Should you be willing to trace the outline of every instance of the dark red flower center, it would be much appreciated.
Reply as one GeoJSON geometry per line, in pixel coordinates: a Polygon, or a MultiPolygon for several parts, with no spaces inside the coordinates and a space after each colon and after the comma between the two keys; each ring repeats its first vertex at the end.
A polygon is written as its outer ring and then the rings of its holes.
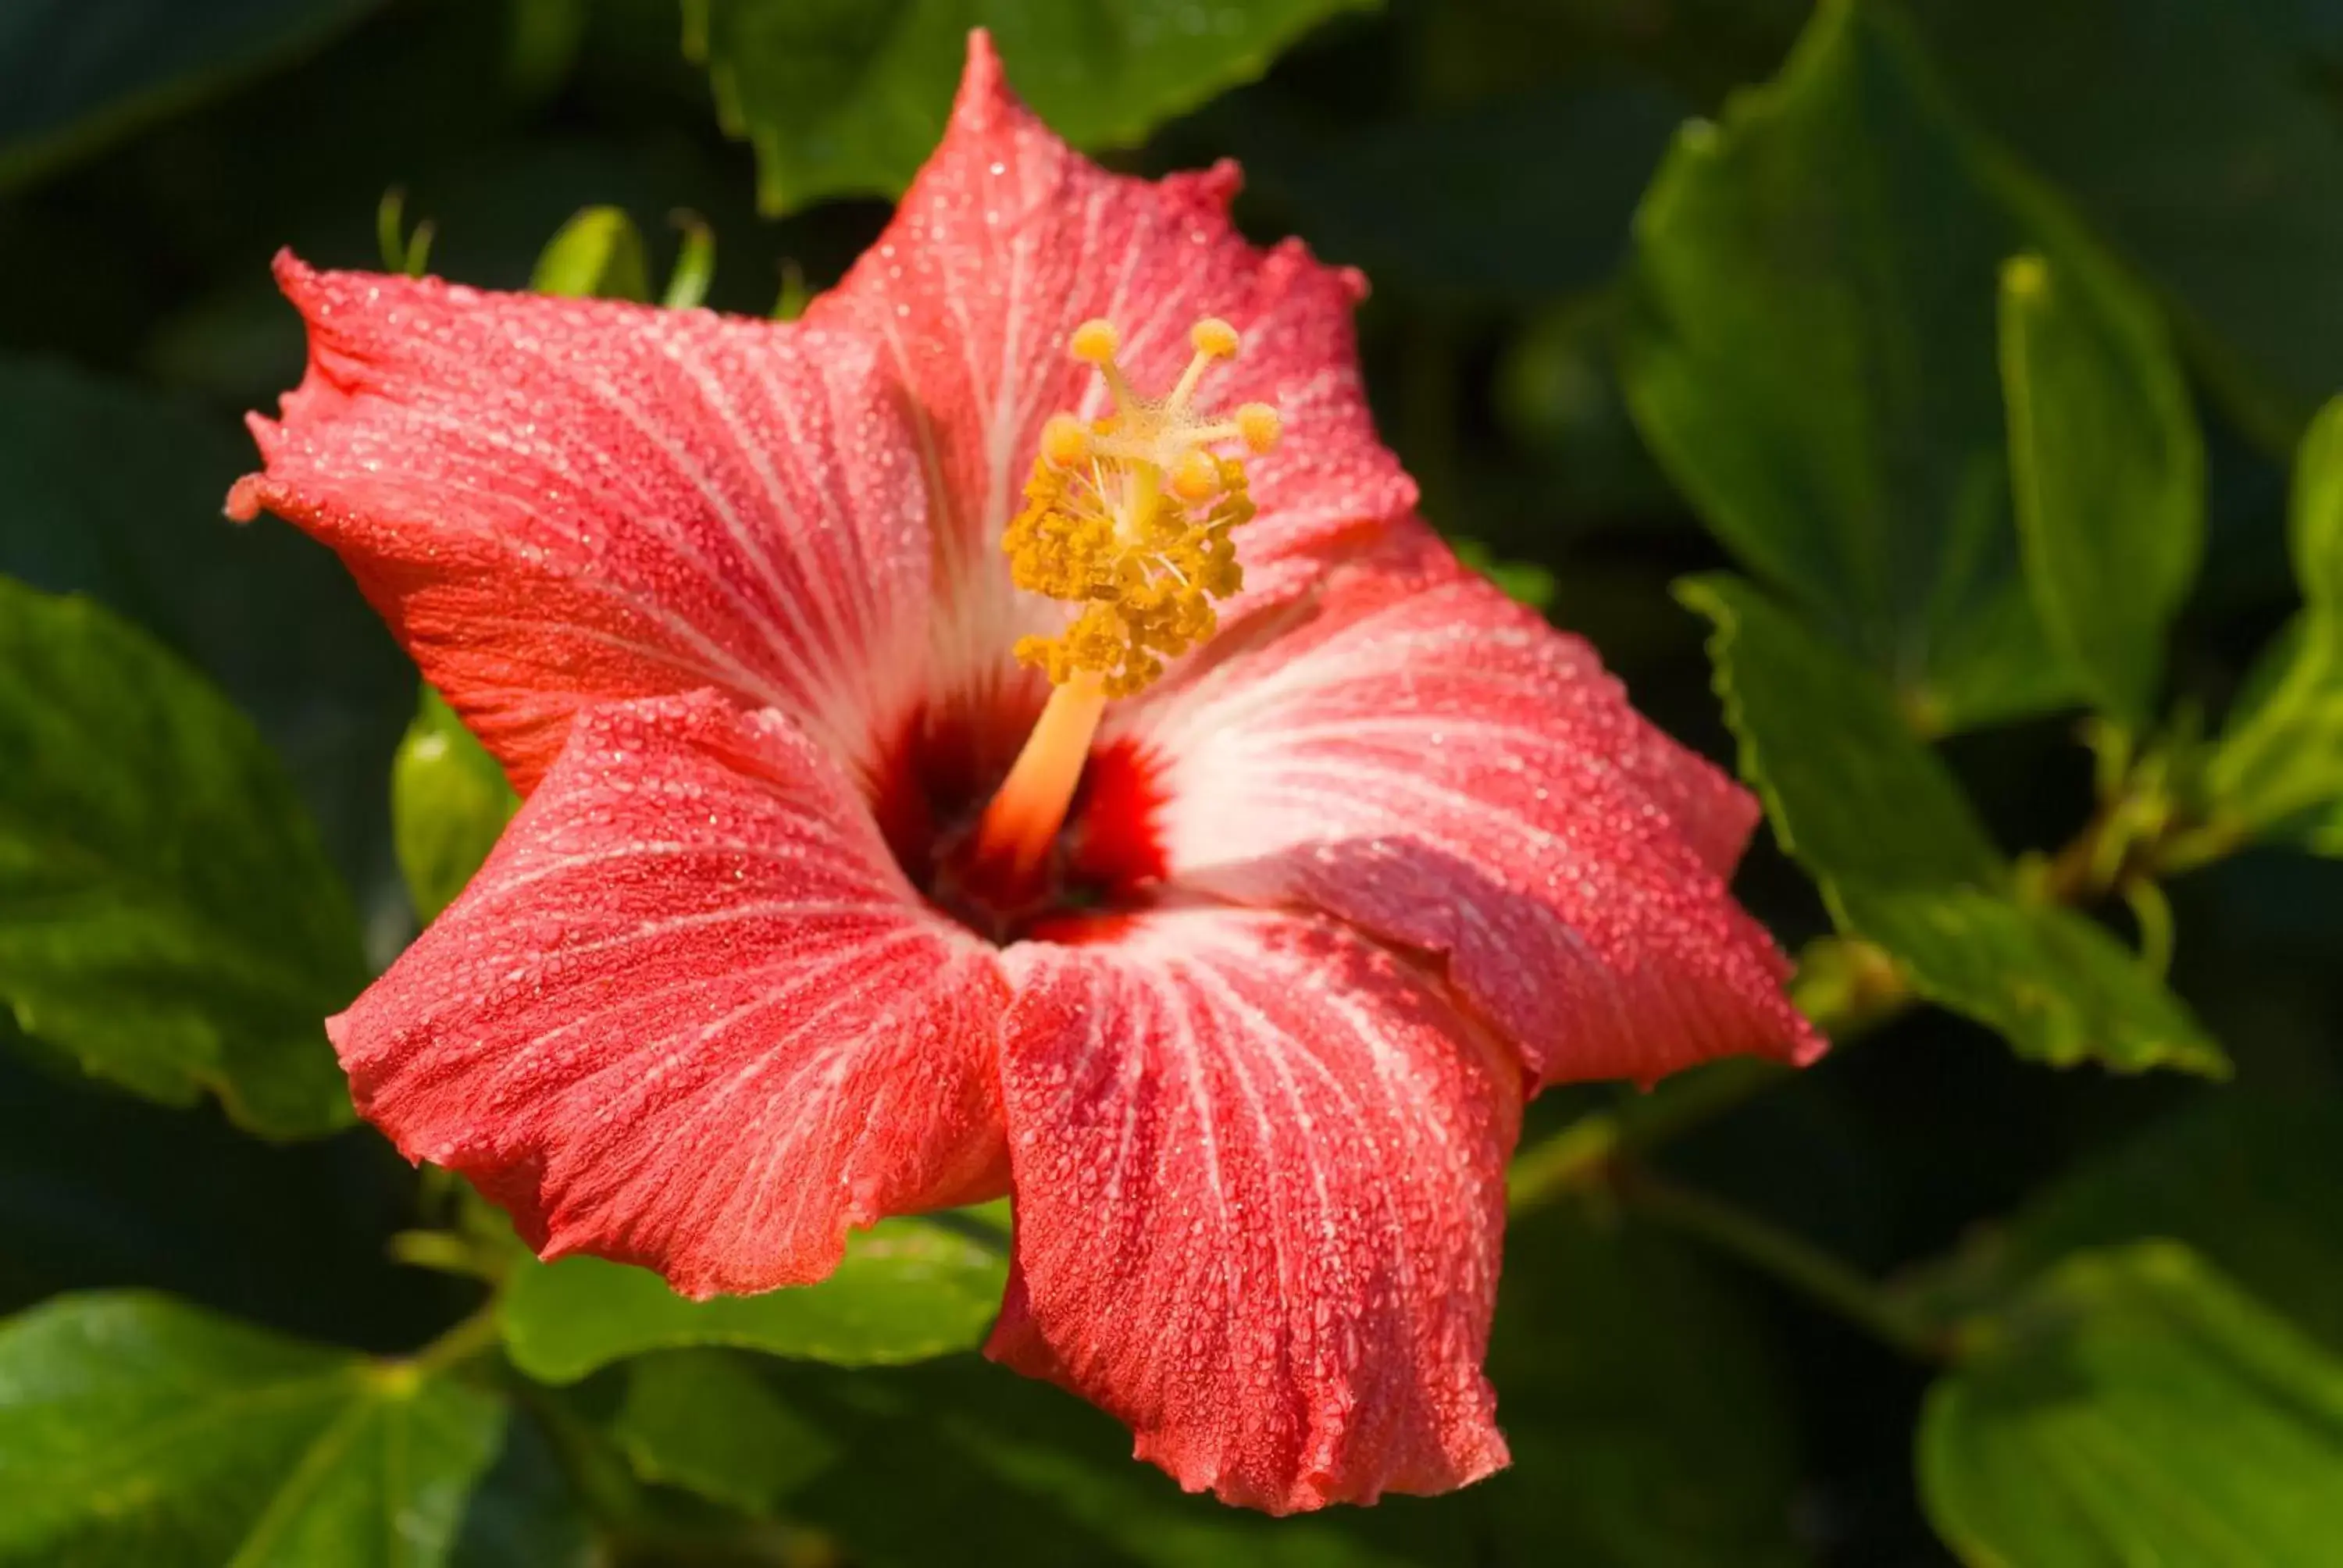
{"type": "Polygon", "coordinates": [[[1045,853],[1030,866],[985,849],[977,829],[1035,716],[1024,704],[934,707],[914,717],[886,758],[872,804],[885,838],[908,879],[931,904],[975,933],[998,943],[1068,935],[1070,924],[1145,906],[1165,869],[1155,818],[1161,800],[1157,762],[1129,740],[1108,741],[1092,748],[1071,806],[1045,853]]]}

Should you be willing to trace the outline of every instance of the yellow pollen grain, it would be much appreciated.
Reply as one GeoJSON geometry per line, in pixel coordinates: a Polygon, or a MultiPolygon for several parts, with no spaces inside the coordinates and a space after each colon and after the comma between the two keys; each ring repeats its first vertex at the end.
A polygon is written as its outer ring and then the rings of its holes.
{"type": "Polygon", "coordinates": [[[1181,458],[1172,476],[1172,489],[1182,500],[1192,503],[1207,500],[1221,487],[1219,462],[1209,453],[1194,449],[1181,458]]]}
{"type": "Polygon", "coordinates": [[[1238,351],[1241,340],[1236,329],[1228,323],[1218,318],[1207,317],[1197,322],[1192,329],[1191,339],[1193,347],[1199,353],[1217,358],[1233,357],[1238,351]]]}
{"type": "Polygon", "coordinates": [[[1282,419],[1277,410],[1266,404],[1250,403],[1239,407],[1235,417],[1239,433],[1247,447],[1254,452],[1265,452],[1274,446],[1282,432],[1282,419]]]}
{"type": "Polygon", "coordinates": [[[1120,347],[1120,334],[1111,323],[1102,319],[1092,319],[1084,322],[1075,329],[1070,340],[1070,352],[1072,358],[1095,365],[1106,363],[1114,357],[1120,347]]]}
{"type": "Polygon", "coordinates": [[[1153,399],[1134,394],[1116,361],[1121,336],[1107,320],[1084,321],[1069,338],[1071,357],[1096,366],[1115,406],[1113,414],[1087,427],[1068,413],[1046,422],[1021,509],[1004,531],[1003,548],[1018,587],[1081,607],[1061,635],[1022,638],[1015,655],[1061,686],[1088,678],[1108,696],[1129,695],[1161,674],[1167,661],[1207,639],[1218,627],[1214,602],[1236,592],[1243,580],[1231,534],[1254,515],[1243,463],[1212,450],[1215,443],[1239,439],[1253,453],[1269,450],[1282,426],[1273,407],[1252,402],[1221,418],[1194,407],[1195,394],[1211,366],[1237,353],[1241,337],[1227,322],[1207,317],[1190,330],[1194,357],[1168,393],[1153,399]]]}
{"type": "Polygon", "coordinates": [[[1090,454],[1091,432],[1071,416],[1061,414],[1045,423],[1040,447],[1045,459],[1059,468],[1071,468],[1082,463],[1090,454]]]}

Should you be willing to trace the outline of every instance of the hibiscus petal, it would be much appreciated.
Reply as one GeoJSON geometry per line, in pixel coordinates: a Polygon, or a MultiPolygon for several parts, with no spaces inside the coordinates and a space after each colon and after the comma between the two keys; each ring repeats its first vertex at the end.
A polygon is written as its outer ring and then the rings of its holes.
{"type": "Polygon", "coordinates": [[[523,1233],[548,1256],[587,1251],[657,1269],[684,1293],[745,1292],[820,1279],[837,1263],[847,1231],[888,1215],[994,1196],[1005,1188],[994,1040],[1006,994],[993,951],[922,909],[839,768],[779,713],[743,713],[715,692],[589,710],[478,878],[381,979],[329,1027],[360,1107],[409,1156],[461,1171],[511,1211],[523,1233]]]}
{"type": "Polygon", "coordinates": [[[1017,1199],[1015,1274],[988,1354],[1079,1392],[1135,1429],[1135,1450],[1189,1488],[1279,1513],[1461,1486],[1507,1462],[1483,1363],[1498,1276],[1505,1162],[1518,1132],[1522,1074],[1507,1050],[1468,1023],[1393,956],[1323,920],[1263,911],[1189,910],[1128,918],[1090,946],[1020,945],[1004,955],[1017,993],[1003,1027],[1001,1068],[1017,1199]]]}
{"type": "Polygon", "coordinates": [[[1013,634],[1065,610],[1012,593],[998,542],[1034,460],[1042,422],[1059,411],[1103,414],[1106,397],[1091,367],[1068,360],[1068,337],[1083,320],[1104,316],[1122,328],[1121,362],[1140,388],[1167,387],[1190,358],[1189,327],[1205,315],[1224,318],[1245,334],[1242,356],[1209,377],[1203,396],[1222,407],[1259,399],[1280,407],[1288,434],[1275,452],[1246,460],[1258,517],[1238,534],[1241,556],[1256,579],[1305,580],[1309,573],[1280,570],[1344,534],[1373,529],[1413,508],[1416,489],[1376,437],[1359,374],[1351,314],[1365,286],[1357,272],[1318,264],[1297,240],[1262,251],[1238,235],[1227,213],[1240,179],[1232,163],[1155,182],[1108,174],[1068,147],[1013,96],[988,37],[977,31],[947,134],[908,192],[890,226],[835,290],[815,300],[805,319],[854,328],[882,340],[919,403],[949,603],[937,632],[946,667],[971,681],[986,678],[1013,634]]]}
{"type": "Polygon", "coordinates": [[[1452,981],[1514,1040],[1542,1082],[1620,1076],[1645,1081],[1719,1054],[1749,1050],[1804,1061],[1823,1047],[1780,990],[1787,967],[1764,930],[1732,900],[1724,880],[1756,815],[1745,794],[1639,718],[1591,651],[1461,567],[1419,523],[1334,572],[1306,622],[1244,647],[1243,628],[1225,655],[1120,716],[1121,739],[1161,793],[1154,824],[1161,869],[1174,883],[1251,903],[1312,905],[1391,940],[1446,955],[1452,981]]]}
{"type": "Polygon", "coordinates": [[[865,343],[838,334],[615,302],[494,294],[426,279],[315,272],[286,255],[277,275],[310,327],[309,369],[277,421],[251,421],[266,466],[231,491],[233,516],[277,511],[334,547],[423,669],[527,789],[556,752],[579,705],[716,687],[789,713],[858,765],[870,764],[907,707],[924,648],[931,553],[915,442],[900,391],[865,343]]]}

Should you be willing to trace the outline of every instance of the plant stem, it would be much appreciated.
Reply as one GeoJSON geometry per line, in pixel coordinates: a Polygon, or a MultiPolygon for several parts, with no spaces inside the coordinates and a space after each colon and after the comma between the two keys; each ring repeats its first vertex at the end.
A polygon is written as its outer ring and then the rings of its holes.
{"type": "Polygon", "coordinates": [[[1920,1360],[1936,1363],[1948,1359],[1951,1348],[1947,1338],[1874,1281],[1799,1237],[1731,1204],[1641,1171],[1616,1179],[1614,1190],[1640,1213],[1719,1248],[1865,1331],[1892,1348],[1920,1360]]]}
{"type": "MultiPolygon", "coordinates": [[[[1949,1337],[1867,1277],[1796,1236],[1715,1198],[1677,1186],[1632,1163],[1632,1158],[1728,1111],[1789,1076],[1789,1070],[1765,1059],[1734,1057],[1673,1077],[1642,1098],[1581,1118],[1519,1154],[1508,1174],[1508,1211],[1517,1215],[1574,1192],[1604,1187],[1650,1217],[1720,1247],[1906,1353],[1933,1362],[1950,1357],[1949,1337]]],[[[2159,970],[2170,957],[2170,917],[2155,878],[2216,860],[2237,846],[2238,836],[2208,829],[2179,829],[2153,789],[2139,789],[2137,773],[2127,773],[2077,835],[2020,882],[2020,892],[2063,906],[2091,903],[2121,890],[2141,927],[2145,960],[2159,970]]],[[[1799,1009],[1837,1045],[1906,1010],[1917,1000],[1888,953],[1857,938],[1819,940],[1806,948],[1790,990],[1799,1009]]]]}
{"type": "Polygon", "coordinates": [[[1765,1058],[1738,1057],[1725,1059],[1672,1079],[1654,1091],[1612,1110],[1584,1116],[1520,1155],[1508,1171],[1508,1207],[1516,1213],[1534,1209],[1562,1194],[1597,1183],[1623,1154],[1665,1141],[1755,1095],[1791,1070],[1765,1058]]]}
{"type": "MultiPolygon", "coordinates": [[[[1768,1059],[1734,1056],[1667,1079],[1648,1093],[1581,1118],[1519,1154],[1508,1173],[1508,1209],[1517,1214],[1604,1181],[1614,1162],[1635,1152],[1663,1144],[1733,1109],[1790,1076],[1792,1070],[1768,1059]]],[[[1887,956],[1867,943],[1828,938],[1808,946],[1793,989],[1794,1000],[1820,1030],[1841,1045],[1896,1015],[1912,1003],[1911,994],[1887,956]]]]}
{"type": "Polygon", "coordinates": [[[500,1336],[497,1297],[492,1293],[478,1311],[455,1324],[407,1359],[407,1363],[423,1372],[439,1372],[470,1360],[496,1347],[500,1336]]]}
{"type": "MultiPolygon", "coordinates": [[[[1643,1098],[1581,1119],[1520,1153],[1509,1173],[1509,1209],[1517,1213],[1603,1182],[1622,1158],[1668,1141],[1733,1108],[1788,1076],[1787,1070],[1763,1060],[1735,1058],[1670,1078],[1643,1098]]],[[[2043,864],[2032,895],[2060,905],[2089,904],[2119,888],[2139,918],[2151,966],[2168,961],[2170,931],[2157,923],[2161,909],[2152,878],[2216,860],[2237,846],[2235,835],[2179,831],[2150,800],[2135,808],[2132,790],[2120,787],[2074,838],[2043,864]]],[[[1888,954],[1857,938],[1816,940],[1806,948],[1790,990],[1800,1010],[1836,1045],[1899,1015],[1916,1001],[1888,954]]]]}

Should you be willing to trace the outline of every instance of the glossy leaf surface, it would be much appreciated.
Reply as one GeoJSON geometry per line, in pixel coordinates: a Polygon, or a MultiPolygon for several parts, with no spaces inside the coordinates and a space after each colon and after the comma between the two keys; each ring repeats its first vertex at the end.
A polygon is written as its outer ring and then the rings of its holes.
{"type": "Polygon", "coordinates": [[[1094,148],[1131,146],[1163,119],[1193,107],[1216,92],[1260,75],[1278,52],[1325,17],[1373,0],[688,0],[689,49],[709,65],[720,115],[728,129],[758,150],[761,206],[778,215],[832,195],[900,192],[941,132],[971,26],[990,28],[1018,91],[1060,134],[1077,146],[1094,148]]]}
{"type": "Polygon", "coordinates": [[[1899,716],[1884,684],[1745,581],[1712,576],[1681,582],[1678,595],[1716,628],[1710,648],[1728,720],[1741,744],[1741,772],[1760,792],[1780,841],[1815,876],[1843,930],[1877,943],[1894,956],[1918,994],[2000,1031],[2021,1055],[2066,1067],[2089,1060],[2122,1071],[2160,1066],[2224,1075],[2227,1059],[2161,980],[2087,918],[2021,895],[1949,769],[1899,716]]]}
{"type": "Polygon", "coordinates": [[[850,1240],[844,1262],[820,1284],[695,1302],[678,1295],[649,1271],[584,1257],[521,1266],[503,1302],[503,1322],[508,1349],[522,1370],[548,1382],[568,1382],[614,1361],[656,1350],[725,1345],[849,1366],[900,1364],[973,1347],[992,1322],[1006,1279],[1006,1235],[989,1210],[961,1215],[886,1221],[850,1240]]]}
{"type": "Polygon", "coordinates": [[[2034,604],[2052,639],[2099,710],[2136,729],[2152,717],[2170,623],[2196,573],[2204,533],[2204,455],[2184,378],[2155,312],[2101,269],[2029,256],[2012,261],[2002,275],[2000,339],[2017,520],[2034,604]]]}
{"type": "MultiPolygon", "coordinates": [[[[1651,446],[1720,540],[1890,682],[1899,705],[1932,730],[1966,728],[2061,706],[2077,688],[2036,618],[2018,570],[2000,390],[1993,350],[1995,285],[2004,259],[2021,248],[2082,256],[2087,244],[2033,193],[2020,189],[1994,164],[1943,95],[1886,7],[1835,0],[1821,6],[1778,78],[1732,99],[1720,123],[1687,126],[1646,196],[1636,225],[1639,311],[1624,349],[1630,403],[1651,446]]],[[[2100,286],[2121,286],[2089,262],[2100,286]]]]}
{"type": "Polygon", "coordinates": [[[99,1568],[205,1568],[227,1562],[254,1568],[304,1568],[328,1563],[357,1568],[426,1568],[447,1562],[472,1488],[495,1458],[507,1415],[500,1399],[457,1382],[252,1330],[160,1296],[115,1293],[61,1297],[0,1327],[0,1563],[99,1568]]]}
{"type": "Polygon", "coordinates": [[[424,687],[415,719],[394,758],[391,785],[393,828],[400,866],[418,919],[427,923],[445,909],[478,869],[519,802],[498,763],[435,691],[424,687]]]}
{"type": "Polygon", "coordinates": [[[321,1024],[365,983],[367,968],[351,905],[282,770],[250,724],[214,689],[146,635],[85,599],[45,596],[0,578],[0,990],[22,1029],[73,1054],[87,1070],[171,1104],[214,1092],[246,1126],[272,1136],[314,1135],[347,1123],[353,1112],[321,1024]]]}
{"type": "Polygon", "coordinates": [[[2155,1563],[2173,1568],[2328,1563],[2343,1528],[2343,1364],[2181,1247],[2153,1243],[2077,1257],[2052,1272],[1930,1393],[1919,1438],[1918,1464],[1924,1500],[1941,1533],[1968,1564],[2052,1567],[2155,1563]]]}

